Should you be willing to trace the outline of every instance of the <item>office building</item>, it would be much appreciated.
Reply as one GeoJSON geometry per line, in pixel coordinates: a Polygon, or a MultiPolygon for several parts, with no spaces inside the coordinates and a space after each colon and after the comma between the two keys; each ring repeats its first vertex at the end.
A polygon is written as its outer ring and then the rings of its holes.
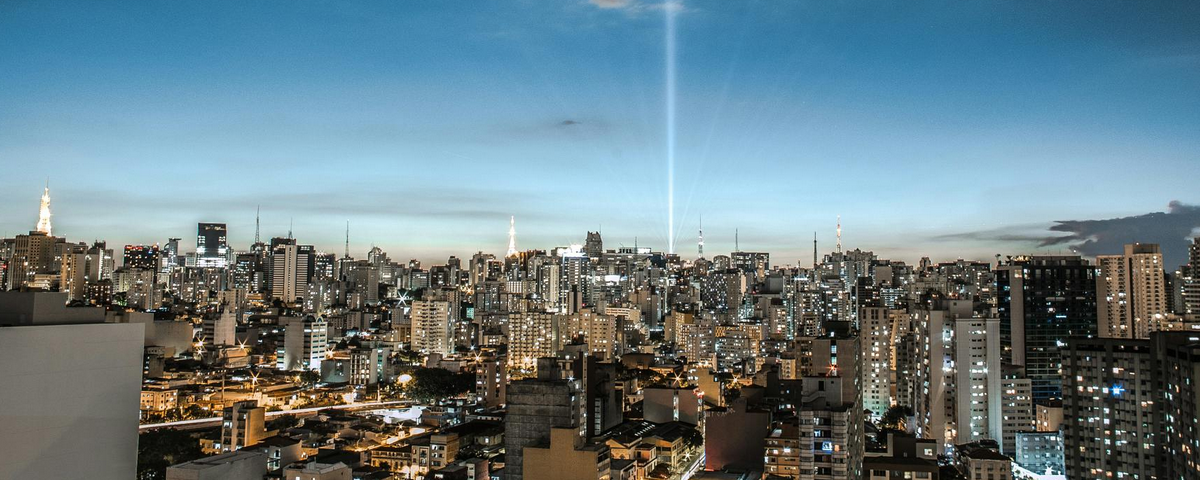
{"type": "Polygon", "coordinates": [[[227,228],[225,223],[198,223],[197,230],[196,267],[208,268],[210,267],[223,268],[228,265],[230,252],[227,241],[227,228]]]}
{"type": "Polygon", "coordinates": [[[157,270],[160,262],[160,255],[158,245],[125,245],[123,252],[123,264],[124,268],[134,269],[157,270]]]}
{"type": "Polygon", "coordinates": [[[272,239],[268,285],[272,297],[288,302],[293,302],[308,295],[308,288],[315,265],[315,251],[313,247],[308,245],[297,245],[294,239],[277,239],[272,239]]]}
{"type": "Polygon", "coordinates": [[[1062,349],[1068,339],[1095,337],[1097,333],[1096,269],[1079,256],[1032,256],[1014,258],[996,268],[997,312],[1000,318],[1001,345],[1003,349],[1002,363],[1023,366],[1031,382],[1035,402],[1062,397],[1062,349]]]}

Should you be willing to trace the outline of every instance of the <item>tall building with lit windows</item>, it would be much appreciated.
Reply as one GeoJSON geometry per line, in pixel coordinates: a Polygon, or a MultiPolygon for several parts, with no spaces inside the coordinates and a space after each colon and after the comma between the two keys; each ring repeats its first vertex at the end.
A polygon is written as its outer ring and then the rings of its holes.
{"type": "Polygon", "coordinates": [[[1158,444],[1154,429],[1154,411],[1156,403],[1151,345],[1149,340],[1096,338],[1088,339],[1070,339],[1063,351],[1063,424],[1066,477],[1079,480],[1120,478],[1135,479],[1155,479],[1156,475],[1156,460],[1158,444]]]}
{"type": "Polygon", "coordinates": [[[201,267],[211,267],[222,268],[227,266],[230,253],[227,242],[227,228],[225,223],[198,223],[197,231],[196,266],[201,267]]]}
{"type": "Polygon", "coordinates": [[[434,301],[420,300],[413,302],[411,306],[412,332],[412,350],[426,354],[436,353],[446,355],[453,353],[453,329],[451,320],[449,303],[444,301],[434,301]]]}
{"type": "Polygon", "coordinates": [[[527,313],[523,314],[514,314],[510,316],[508,327],[508,360],[510,365],[527,369],[533,367],[538,358],[553,356],[556,352],[556,346],[559,337],[557,334],[559,327],[557,320],[559,316],[547,313],[527,313]]]}
{"type": "Polygon", "coordinates": [[[1003,363],[1024,366],[1031,381],[1035,402],[1060,397],[1062,388],[1062,349],[1068,339],[1095,337],[1097,333],[1096,269],[1080,256],[1031,256],[1014,258],[996,268],[997,312],[999,316],[1003,363]]]}
{"type": "Polygon", "coordinates": [[[1099,271],[1097,296],[1098,306],[1099,336],[1111,338],[1148,338],[1153,325],[1163,321],[1168,313],[1168,297],[1161,250],[1157,244],[1130,244],[1124,246],[1123,255],[1098,255],[1096,259],[1099,271]]]}
{"type": "Polygon", "coordinates": [[[159,248],[157,245],[125,245],[123,255],[123,263],[125,268],[133,268],[149,270],[157,270],[160,261],[159,248]]]}
{"type": "Polygon", "coordinates": [[[862,375],[864,408],[870,411],[873,418],[879,418],[889,407],[898,402],[895,395],[896,385],[896,342],[899,323],[907,320],[908,314],[902,310],[891,309],[881,306],[867,306],[861,308],[859,314],[863,369],[862,375]]]}
{"type": "Polygon", "coordinates": [[[1200,237],[1195,237],[1189,248],[1189,262],[1180,269],[1181,295],[1181,304],[1178,309],[1179,313],[1196,317],[1200,317],[1200,237]]]}
{"type": "Polygon", "coordinates": [[[1197,381],[1200,377],[1200,334],[1180,332],[1156,332],[1151,335],[1151,344],[1154,353],[1153,376],[1155,383],[1154,392],[1158,397],[1153,406],[1158,448],[1156,463],[1159,479],[1200,479],[1200,425],[1196,422],[1200,415],[1200,385],[1197,381]]]}

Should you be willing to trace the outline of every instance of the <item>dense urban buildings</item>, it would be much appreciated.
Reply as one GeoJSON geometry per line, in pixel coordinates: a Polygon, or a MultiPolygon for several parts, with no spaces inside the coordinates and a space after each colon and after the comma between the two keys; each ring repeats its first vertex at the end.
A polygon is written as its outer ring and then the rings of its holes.
{"type": "Polygon", "coordinates": [[[1195,378],[1200,372],[1200,333],[1188,303],[1196,244],[1174,278],[1166,274],[1159,244],[1128,244],[1121,255],[1020,256],[996,260],[908,264],[867,251],[837,249],[809,266],[786,265],[759,251],[690,258],[645,247],[606,249],[600,232],[585,232],[582,244],[518,251],[511,217],[507,256],[476,252],[465,266],[455,255],[442,262],[397,261],[375,246],[361,259],[302,244],[291,234],[239,248],[228,243],[223,224],[201,223],[195,252],[174,239],[126,245],[118,258],[104,241],[74,242],[50,234],[49,222],[2,242],[5,292],[0,293],[0,356],[4,356],[4,448],[17,456],[0,470],[12,478],[139,478],[588,479],[756,478],[801,480],[921,478],[1022,479],[1193,478],[1199,461],[1195,378]],[[173,448],[170,464],[146,464],[154,448],[173,448]]]}

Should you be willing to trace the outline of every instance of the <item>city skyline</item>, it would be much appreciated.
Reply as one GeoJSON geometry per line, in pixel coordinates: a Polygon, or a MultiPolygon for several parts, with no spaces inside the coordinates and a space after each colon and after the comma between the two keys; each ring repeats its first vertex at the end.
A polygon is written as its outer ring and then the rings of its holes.
{"type": "Polygon", "coordinates": [[[236,5],[236,17],[196,5],[147,6],[136,13],[157,20],[129,30],[124,9],[82,3],[69,10],[11,3],[0,17],[0,64],[12,66],[0,74],[0,161],[30,166],[9,171],[0,193],[0,232],[10,235],[31,230],[37,193],[48,176],[55,196],[56,234],[121,243],[162,242],[162,231],[189,241],[191,225],[207,220],[229,224],[231,244],[241,250],[252,237],[255,207],[262,205],[264,235],[282,235],[293,220],[297,238],[339,252],[347,219],[354,252],[376,245],[405,256],[431,260],[487,249],[503,253],[509,216],[517,217],[520,248],[578,244],[586,231],[603,229],[608,243],[668,248],[663,5],[675,11],[678,36],[675,238],[680,255],[692,254],[700,215],[706,217],[706,249],[731,252],[736,229],[746,250],[767,251],[792,261],[808,259],[812,232],[832,246],[834,216],[843,216],[846,244],[897,258],[990,259],[996,254],[1054,253],[1088,241],[1094,233],[1050,230],[1058,224],[1129,218],[1162,211],[1183,213],[1138,229],[1156,238],[1114,238],[1111,243],[1160,242],[1168,259],[1182,258],[1180,224],[1193,221],[1199,200],[1190,180],[1200,174],[1200,116],[1193,5],[1100,5],[1083,18],[1061,3],[1020,7],[987,2],[945,10],[924,6],[901,10],[811,4],[599,1],[438,8],[380,3],[349,6],[308,5],[283,11],[268,4],[236,5]],[[1070,243],[1042,245],[1050,237],[1072,237],[1070,243]],[[1169,222],[1170,239],[1152,228],[1169,222]]]}
{"type": "Polygon", "coordinates": [[[857,2],[818,0],[520,0],[441,2],[299,0],[126,2],[0,0],[0,236],[0,479],[189,480],[1006,480],[1200,479],[1200,52],[1200,2],[857,2]]]}
{"type": "MultiPolygon", "coordinates": [[[[1132,243],[1161,244],[1169,247],[1163,256],[1167,266],[1186,264],[1189,245],[1194,237],[1200,235],[1200,219],[1200,207],[1171,202],[1167,212],[1154,212],[1145,215],[1093,221],[1060,221],[1045,230],[1061,235],[1022,234],[1020,229],[972,232],[944,235],[944,239],[974,240],[995,236],[1005,241],[1036,246],[1026,250],[1000,252],[975,257],[949,254],[923,253],[911,259],[901,254],[890,256],[915,263],[925,256],[937,262],[958,260],[991,261],[997,256],[1007,256],[1068,254],[1089,257],[1117,253],[1123,245],[1132,243]],[[1187,236],[1175,238],[1185,231],[1187,236]]],[[[347,221],[342,242],[337,247],[300,238],[295,229],[295,218],[289,218],[286,232],[262,231],[261,208],[256,208],[250,233],[229,235],[230,253],[249,251],[255,240],[267,242],[272,238],[293,238],[314,246],[320,251],[337,253],[341,249],[353,256],[377,247],[387,252],[389,246],[395,248],[391,253],[424,262],[436,263],[450,256],[462,258],[477,252],[501,255],[488,243],[463,251],[447,250],[443,256],[427,256],[407,255],[403,242],[388,244],[374,242],[364,245],[351,234],[351,224],[347,221]]],[[[764,252],[777,256],[779,252],[753,247],[753,239],[741,249],[739,228],[734,228],[732,238],[715,244],[729,248],[715,250],[699,229],[693,242],[689,244],[677,243],[677,254],[683,258],[700,258],[700,245],[709,246],[707,257],[735,252],[764,252]]],[[[826,249],[822,232],[814,230],[812,241],[816,242],[815,249],[820,255],[843,250],[842,219],[838,214],[830,241],[835,246],[826,249]]],[[[167,238],[178,238],[180,247],[187,251],[196,249],[195,235],[183,234],[177,237],[172,233],[162,239],[114,242],[113,245],[163,245],[167,238]]],[[[51,212],[49,187],[45,187],[40,200],[37,225],[28,231],[49,233],[51,212]]],[[[582,246],[590,228],[578,238],[555,244],[516,244],[516,251],[549,250],[561,247],[582,246]]],[[[665,253],[667,249],[659,245],[640,243],[635,235],[631,243],[619,241],[605,244],[607,250],[617,250],[611,247],[643,247],[665,253]]],[[[896,250],[895,245],[906,243],[902,241],[878,246],[846,246],[845,250],[856,249],[886,254],[896,250]]],[[[503,255],[512,255],[514,250],[515,216],[511,216],[503,237],[508,246],[503,255]]],[[[780,264],[804,266],[811,250],[793,258],[775,259],[780,264]]],[[[215,223],[226,226],[228,222],[211,220],[195,222],[200,225],[215,223]]],[[[328,237],[328,232],[318,229],[316,237],[328,237]]],[[[798,244],[811,245],[799,237],[798,244]]],[[[110,242],[106,237],[93,240],[110,242]]],[[[601,225],[595,232],[604,233],[601,225]]]]}

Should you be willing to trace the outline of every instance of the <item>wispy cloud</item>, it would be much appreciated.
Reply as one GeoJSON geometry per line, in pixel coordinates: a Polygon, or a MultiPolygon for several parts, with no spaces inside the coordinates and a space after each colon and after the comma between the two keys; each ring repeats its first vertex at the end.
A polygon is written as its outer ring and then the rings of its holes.
{"type": "Polygon", "coordinates": [[[629,7],[633,3],[632,0],[588,0],[588,3],[603,9],[617,9],[629,7]]]}
{"type": "Polygon", "coordinates": [[[587,0],[587,3],[601,9],[625,11],[631,13],[637,13],[647,11],[659,11],[668,10],[675,13],[681,12],[685,10],[684,5],[682,0],[645,1],[637,0],[587,0]]]}

